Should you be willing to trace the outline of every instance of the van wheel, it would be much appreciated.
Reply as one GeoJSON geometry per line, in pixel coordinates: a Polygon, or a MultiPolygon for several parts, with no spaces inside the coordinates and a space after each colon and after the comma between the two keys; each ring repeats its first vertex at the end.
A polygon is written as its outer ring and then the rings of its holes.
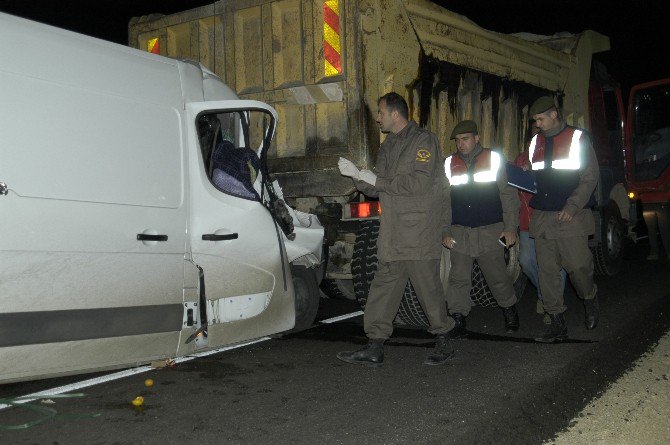
{"type": "MultiPolygon", "coordinates": [[[[364,310],[371,281],[377,268],[377,241],[379,230],[379,221],[363,221],[357,234],[352,261],[352,272],[356,299],[364,310]]],[[[399,326],[424,328],[430,325],[420,305],[415,292],[408,280],[394,323],[399,326]]],[[[497,305],[485,281],[480,268],[475,262],[473,266],[473,285],[470,295],[471,300],[479,306],[492,307],[497,305]]],[[[447,282],[450,266],[450,256],[448,250],[444,248],[441,263],[441,278],[446,293],[447,282]]],[[[510,252],[508,262],[508,272],[520,275],[520,268],[518,264],[518,246],[514,245],[510,252]]],[[[516,295],[520,299],[520,294],[516,295]]]]}
{"type": "Polygon", "coordinates": [[[297,332],[311,327],[315,319],[319,305],[320,293],[316,278],[312,270],[302,266],[295,266],[291,265],[291,270],[295,296],[295,310],[296,314],[295,327],[289,332],[297,332]]]}
{"type": "Polygon", "coordinates": [[[594,258],[595,272],[600,275],[608,276],[612,276],[618,273],[621,267],[623,259],[625,231],[625,225],[620,215],[618,207],[615,203],[610,202],[608,206],[603,209],[600,220],[600,241],[597,246],[592,248],[594,258]]]}

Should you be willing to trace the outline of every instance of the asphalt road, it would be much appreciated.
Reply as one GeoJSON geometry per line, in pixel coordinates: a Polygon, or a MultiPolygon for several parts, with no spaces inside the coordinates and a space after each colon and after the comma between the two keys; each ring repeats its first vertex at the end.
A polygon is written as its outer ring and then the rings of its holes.
{"type": "MultiPolygon", "coordinates": [[[[588,403],[617,379],[670,329],[670,265],[666,262],[644,262],[645,246],[639,246],[630,253],[622,273],[612,278],[598,278],[602,319],[595,332],[584,329],[582,304],[569,289],[566,296],[570,341],[555,345],[536,344],[531,338],[544,329],[530,285],[519,304],[522,328],[514,335],[505,334],[501,310],[475,307],[468,318],[469,339],[455,340],[456,358],[448,365],[431,368],[421,362],[434,343],[430,335],[416,330],[397,329],[385,348],[386,360],[382,369],[372,369],[341,363],[334,357],[338,351],[354,349],[365,343],[360,316],[331,324],[319,324],[305,332],[279,337],[237,349],[87,388],[81,398],[53,398],[51,405],[34,401],[29,407],[0,410],[0,425],[16,425],[34,421],[46,414],[29,409],[33,406],[55,410],[52,419],[21,430],[0,430],[0,443],[77,444],[185,443],[195,441],[217,443],[379,443],[538,444],[564,431],[588,403]],[[130,402],[139,394],[146,399],[142,408],[134,408],[130,402]],[[155,381],[153,388],[143,385],[147,377],[155,381]]],[[[90,375],[0,386],[0,397],[14,397],[92,377],[90,375]]],[[[323,299],[318,319],[359,310],[353,302],[323,299]]]]}

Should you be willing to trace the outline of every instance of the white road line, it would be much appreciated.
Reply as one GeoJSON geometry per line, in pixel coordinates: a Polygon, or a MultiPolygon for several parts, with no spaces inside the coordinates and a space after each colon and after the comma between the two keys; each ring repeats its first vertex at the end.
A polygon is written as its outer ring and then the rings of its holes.
{"type": "Polygon", "coordinates": [[[344,320],[358,316],[363,315],[363,311],[358,311],[356,312],[339,316],[324,320],[320,321],[320,323],[324,323],[326,324],[333,323],[335,322],[344,320]]]}
{"type": "MultiPolygon", "coordinates": [[[[115,380],[150,371],[157,368],[149,366],[140,366],[140,367],[128,369],[102,376],[63,386],[50,389],[23,396],[15,403],[24,403],[33,401],[38,399],[70,392],[115,380]]],[[[174,359],[175,364],[189,361],[198,358],[234,349],[269,340],[271,337],[264,337],[246,342],[180,357],[174,359]]],[[[0,404],[0,410],[10,407],[12,405],[0,404]]]]}
{"type": "MultiPolygon", "coordinates": [[[[55,395],[63,394],[104,383],[147,372],[157,368],[149,366],[141,366],[136,368],[127,369],[103,376],[89,379],[79,382],[34,393],[22,397],[15,403],[25,403],[55,395]]],[[[269,337],[263,337],[257,339],[237,344],[175,358],[174,361],[175,364],[186,362],[194,359],[211,355],[266,341],[272,339],[269,337]]],[[[320,323],[328,324],[362,315],[362,311],[348,314],[320,321],[320,323]]],[[[12,405],[0,404],[0,410],[5,409],[12,405]]]]}

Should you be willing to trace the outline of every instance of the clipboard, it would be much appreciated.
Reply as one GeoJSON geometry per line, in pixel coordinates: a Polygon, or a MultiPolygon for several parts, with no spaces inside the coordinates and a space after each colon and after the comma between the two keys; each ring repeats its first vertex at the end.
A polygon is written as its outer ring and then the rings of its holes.
{"type": "Polygon", "coordinates": [[[532,171],[525,171],[521,168],[511,163],[506,163],[507,180],[508,184],[519,189],[533,194],[537,194],[537,188],[532,171]]]}

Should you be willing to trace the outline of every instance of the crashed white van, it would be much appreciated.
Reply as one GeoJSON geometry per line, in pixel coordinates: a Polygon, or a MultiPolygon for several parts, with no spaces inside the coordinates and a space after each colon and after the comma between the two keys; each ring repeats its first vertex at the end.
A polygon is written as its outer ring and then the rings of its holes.
{"type": "Polygon", "coordinates": [[[270,183],[265,166],[265,154],[270,149],[278,115],[270,106],[258,101],[240,100],[220,79],[194,62],[173,60],[0,13],[0,279],[0,383],[135,365],[311,325],[318,306],[323,230],[315,217],[287,210],[277,198],[281,191],[270,183]]]}

